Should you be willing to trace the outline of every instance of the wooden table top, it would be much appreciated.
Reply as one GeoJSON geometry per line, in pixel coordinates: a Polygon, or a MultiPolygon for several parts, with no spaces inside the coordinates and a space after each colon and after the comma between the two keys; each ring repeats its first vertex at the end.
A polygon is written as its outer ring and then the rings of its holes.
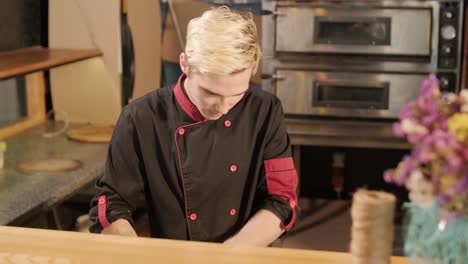
{"type": "MultiPolygon", "coordinates": [[[[351,263],[351,256],[347,253],[290,249],[246,247],[232,247],[214,243],[208,243],[146,238],[127,237],[71,232],[12,227],[0,226],[0,263],[139,263],[176,263],[231,264],[247,263],[270,264],[302,264],[307,263],[322,264],[338,264],[351,263]]],[[[393,257],[391,264],[405,264],[409,262],[403,257],[393,257]]]]}

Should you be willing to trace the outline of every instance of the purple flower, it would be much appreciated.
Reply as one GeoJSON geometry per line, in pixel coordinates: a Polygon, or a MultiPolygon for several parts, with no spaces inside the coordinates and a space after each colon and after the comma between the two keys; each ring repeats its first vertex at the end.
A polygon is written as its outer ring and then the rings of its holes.
{"type": "Polygon", "coordinates": [[[446,132],[442,130],[438,129],[436,130],[434,130],[432,134],[434,138],[444,138],[446,134],[446,132]]]}
{"type": "Polygon", "coordinates": [[[438,140],[434,143],[435,149],[439,151],[443,151],[447,149],[448,147],[447,143],[443,140],[438,140]]]}
{"type": "Polygon", "coordinates": [[[421,124],[426,127],[428,127],[435,123],[438,119],[439,118],[439,114],[437,113],[431,113],[431,114],[424,116],[421,120],[421,124]]]}
{"type": "Polygon", "coordinates": [[[412,156],[410,155],[405,155],[402,160],[398,165],[395,171],[394,170],[393,181],[398,185],[403,185],[406,181],[411,173],[412,172],[417,168],[421,165],[420,164],[419,161],[412,156]]]}
{"type": "Polygon", "coordinates": [[[448,131],[448,126],[447,117],[443,116],[439,116],[439,121],[438,119],[440,129],[444,131],[448,131]]]}
{"type": "Polygon", "coordinates": [[[468,191],[468,144],[458,141],[457,136],[448,130],[448,119],[455,113],[460,113],[463,100],[459,95],[441,96],[439,89],[439,81],[433,73],[420,84],[420,94],[417,99],[409,102],[401,109],[399,115],[400,121],[392,125],[393,133],[397,136],[402,137],[406,136],[408,142],[414,146],[410,155],[404,156],[395,169],[386,170],[383,176],[384,180],[399,185],[404,185],[408,180],[411,174],[416,170],[429,174],[434,188],[434,194],[445,209],[452,210],[446,206],[455,199],[461,199],[468,191]]]}
{"type": "Polygon", "coordinates": [[[424,139],[427,134],[425,133],[410,133],[412,134],[408,134],[408,140],[410,143],[415,145],[420,143],[420,142],[424,140],[424,139]]]}
{"type": "Polygon", "coordinates": [[[452,155],[448,157],[448,161],[451,167],[452,166],[456,168],[459,168],[462,163],[461,159],[456,155],[452,155]]]}
{"type": "Polygon", "coordinates": [[[437,198],[438,198],[439,203],[443,204],[443,205],[447,204],[450,200],[450,197],[448,195],[444,194],[439,194],[437,198]]]}
{"type": "Polygon", "coordinates": [[[439,114],[437,113],[439,106],[439,101],[436,99],[428,97],[422,97],[418,99],[418,106],[428,114],[439,114]]]}
{"type": "Polygon", "coordinates": [[[414,148],[412,152],[412,156],[416,158],[420,163],[424,163],[423,164],[428,162],[430,158],[430,149],[423,144],[419,146],[414,148]]]}
{"type": "Polygon", "coordinates": [[[458,167],[448,166],[444,166],[442,169],[442,174],[445,175],[454,175],[458,173],[459,169],[458,167]]]}
{"type": "Polygon", "coordinates": [[[465,172],[463,176],[455,185],[452,190],[454,194],[462,194],[467,192],[468,190],[468,174],[466,169],[465,168],[465,172]]]}
{"type": "Polygon", "coordinates": [[[463,150],[463,156],[466,162],[467,160],[468,162],[468,147],[465,147],[463,150]]]}
{"type": "Polygon", "coordinates": [[[457,139],[455,134],[447,133],[446,139],[447,143],[451,149],[456,150],[461,150],[463,148],[462,145],[457,139]]]}
{"type": "Polygon", "coordinates": [[[416,102],[415,101],[411,101],[404,105],[401,109],[399,115],[400,120],[407,119],[414,119],[415,117],[415,112],[414,110],[416,106],[416,102]]]}
{"type": "Polygon", "coordinates": [[[433,74],[432,74],[422,82],[420,88],[420,93],[422,96],[430,94],[432,94],[439,85],[439,81],[435,75],[433,74]]]}
{"type": "Polygon", "coordinates": [[[388,183],[392,183],[393,181],[392,170],[386,170],[384,174],[384,181],[388,183]]]}

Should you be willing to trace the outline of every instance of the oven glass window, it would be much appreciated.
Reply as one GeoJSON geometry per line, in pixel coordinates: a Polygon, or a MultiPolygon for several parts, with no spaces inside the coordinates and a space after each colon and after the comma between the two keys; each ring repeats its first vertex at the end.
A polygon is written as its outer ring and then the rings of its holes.
{"type": "Polygon", "coordinates": [[[320,43],[340,45],[390,45],[391,29],[391,18],[380,17],[372,18],[373,17],[365,18],[346,18],[338,17],[340,18],[326,17],[316,17],[315,24],[315,30],[314,43],[320,43]]]}
{"type": "Polygon", "coordinates": [[[388,84],[385,83],[375,87],[369,86],[364,86],[315,82],[314,87],[313,106],[347,108],[366,109],[388,109],[388,84]]]}

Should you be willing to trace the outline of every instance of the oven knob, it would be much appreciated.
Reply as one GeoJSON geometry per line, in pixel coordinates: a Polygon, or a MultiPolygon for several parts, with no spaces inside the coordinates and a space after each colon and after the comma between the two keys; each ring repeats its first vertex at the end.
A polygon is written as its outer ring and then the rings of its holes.
{"type": "Polygon", "coordinates": [[[452,19],[453,17],[453,13],[450,11],[445,11],[447,12],[443,12],[445,13],[443,14],[446,19],[452,19]]]}
{"type": "Polygon", "coordinates": [[[452,48],[448,45],[443,45],[442,48],[443,53],[448,55],[452,53],[452,48]]]}
{"type": "Polygon", "coordinates": [[[445,77],[441,77],[440,80],[440,88],[443,90],[445,90],[449,88],[449,80],[446,78],[445,77]]]}
{"type": "Polygon", "coordinates": [[[441,34],[443,39],[448,40],[453,40],[456,36],[456,31],[454,26],[452,25],[446,25],[441,28],[441,34]]]}

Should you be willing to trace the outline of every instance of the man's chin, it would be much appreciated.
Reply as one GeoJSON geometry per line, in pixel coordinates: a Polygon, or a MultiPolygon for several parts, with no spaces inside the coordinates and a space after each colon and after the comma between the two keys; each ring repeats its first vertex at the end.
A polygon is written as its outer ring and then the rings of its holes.
{"type": "Polygon", "coordinates": [[[204,115],[207,120],[217,120],[219,119],[224,115],[220,114],[215,114],[209,113],[206,115],[204,115]]]}

